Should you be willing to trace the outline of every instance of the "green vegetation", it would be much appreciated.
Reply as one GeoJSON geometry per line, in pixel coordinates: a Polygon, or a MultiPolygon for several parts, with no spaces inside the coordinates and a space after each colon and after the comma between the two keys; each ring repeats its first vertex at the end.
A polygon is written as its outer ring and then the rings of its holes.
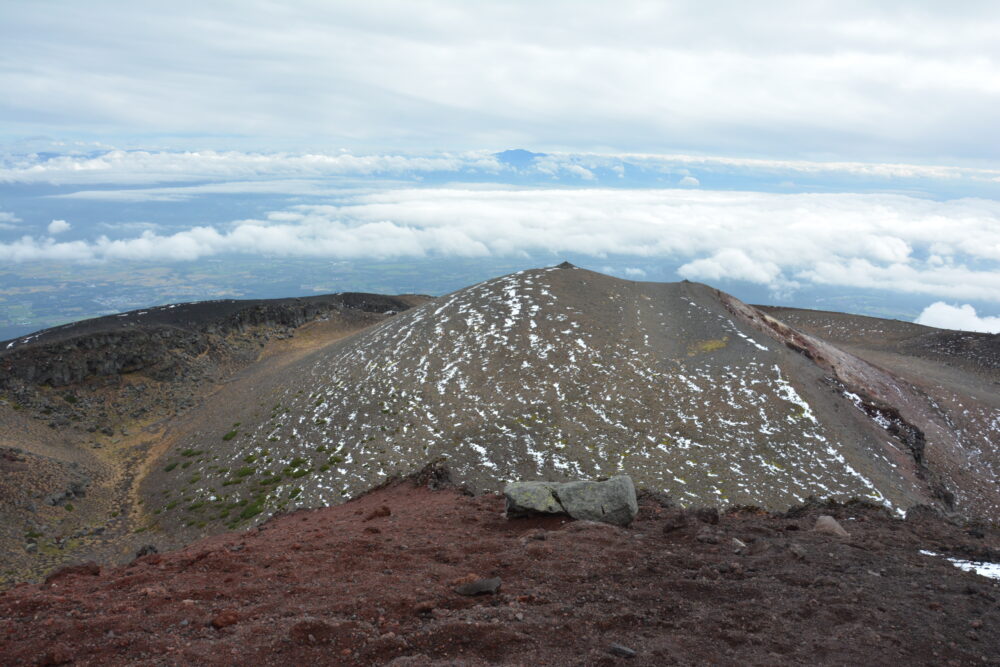
{"type": "Polygon", "coordinates": [[[182,456],[190,458],[204,453],[204,450],[198,450],[191,448],[187,448],[180,453],[182,456]]]}
{"type": "Polygon", "coordinates": [[[238,432],[235,428],[222,436],[223,441],[229,441],[233,439],[237,436],[238,432]]]}
{"type": "Polygon", "coordinates": [[[246,477],[255,474],[257,469],[253,466],[244,466],[235,472],[237,477],[246,477]]]}
{"type": "Polygon", "coordinates": [[[711,352],[726,347],[728,343],[729,337],[724,335],[721,339],[710,339],[702,341],[699,341],[688,346],[688,356],[694,356],[697,354],[711,352]]]}
{"type": "Polygon", "coordinates": [[[238,517],[242,520],[246,520],[258,515],[263,511],[265,500],[266,502],[266,496],[261,495],[256,497],[253,503],[246,505],[238,517]]]}
{"type": "Polygon", "coordinates": [[[164,469],[165,472],[169,472],[173,470],[177,467],[178,463],[178,462],[174,461],[167,465],[164,469]]]}

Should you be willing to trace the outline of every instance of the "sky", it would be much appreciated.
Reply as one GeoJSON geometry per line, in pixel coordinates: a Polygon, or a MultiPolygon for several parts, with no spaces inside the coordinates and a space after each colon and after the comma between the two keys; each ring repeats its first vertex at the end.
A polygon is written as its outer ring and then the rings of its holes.
{"type": "Polygon", "coordinates": [[[568,254],[627,278],[704,281],[741,295],[763,293],[772,301],[816,308],[819,294],[844,293],[843,309],[864,312],[862,296],[907,303],[901,311],[928,325],[1000,332],[1000,126],[995,121],[1000,95],[1000,7],[990,2],[609,2],[204,2],[7,1],[0,5],[0,206],[0,288],[40,262],[155,266],[234,256],[275,257],[288,262],[321,258],[339,261],[522,258],[525,264],[568,254]]]}

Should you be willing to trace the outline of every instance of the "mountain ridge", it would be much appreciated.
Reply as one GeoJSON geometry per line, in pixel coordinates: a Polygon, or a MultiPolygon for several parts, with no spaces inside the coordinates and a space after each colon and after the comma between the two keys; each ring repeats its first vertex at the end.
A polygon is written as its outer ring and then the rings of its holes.
{"type": "MultiPolygon", "coordinates": [[[[999,460],[989,441],[1000,432],[1000,406],[987,390],[996,379],[988,339],[943,331],[929,349],[906,342],[930,334],[915,325],[855,316],[753,307],[704,284],[623,281],[565,264],[491,279],[390,316],[345,308],[335,317],[272,329],[254,324],[235,328],[224,338],[253,359],[227,365],[179,414],[127,418],[109,434],[80,434],[87,422],[43,428],[44,422],[0,404],[0,410],[26,427],[37,453],[14,453],[9,466],[41,469],[68,451],[53,439],[76,433],[101,457],[129,462],[113,476],[119,496],[98,496],[101,486],[82,448],[79,471],[61,471],[49,485],[58,510],[74,504],[73,522],[46,509],[6,537],[16,552],[36,545],[46,558],[23,552],[17,559],[51,566],[77,554],[121,562],[147,543],[170,549],[211,534],[243,528],[295,509],[339,504],[399,474],[414,472],[432,461],[445,461],[457,481],[475,492],[495,491],[507,480],[593,478],[627,472],[639,485],[684,505],[756,505],[778,511],[817,496],[843,500],[855,497],[884,505],[900,516],[913,505],[932,504],[944,512],[996,521],[999,460]],[[974,365],[953,363],[964,344],[981,351],[974,365]],[[90,511],[88,507],[116,508],[113,520],[90,511]],[[94,534],[112,525],[114,535],[94,534]]],[[[106,376],[104,390],[146,406],[158,383],[146,371],[106,376]]],[[[83,385],[40,388],[49,403],[75,409],[89,398],[69,403],[83,385]]],[[[12,498],[8,513],[22,521],[25,507],[38,500],[12,498]]]]}

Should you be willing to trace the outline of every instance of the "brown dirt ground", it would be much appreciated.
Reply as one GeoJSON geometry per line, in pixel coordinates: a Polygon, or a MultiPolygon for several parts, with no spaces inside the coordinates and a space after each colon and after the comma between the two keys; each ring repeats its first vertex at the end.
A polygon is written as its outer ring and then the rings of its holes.
{"type": "Polygon", "coordinates": [[[929,513],[902,522],[867,504],[810,505],[779,515],[750,510],[725,512],[717,525],[646,496],[637,520],[627,529],[557,517],[506,520],[501,495],[467,496],[454,489],[429,490],[426,478],[392,483],[344,505],[282,516],[248,532],[217,535],[171,553],[146,555],[125,566],[56,573],[43,585],[22,584],[0,595],[0,664],[256,665],[709,664],[1000,664],[1000,588],[996,581],[957,569],[942,558],[920,555],[920,548],[964,558],[1000,560],[1000,530],[955,526],[929,513]],[[497,593],[468,597],[453,592],[456,586],[480,577],[501,577],[497,593]],[[847,539],[811,532],[819,514],[833,514],[851,534],[847,539]],[[613,643],[635,651],[631,658],[614,654],[613,643]],[[737,554],[733,537],[747,544],[737,554]]]}

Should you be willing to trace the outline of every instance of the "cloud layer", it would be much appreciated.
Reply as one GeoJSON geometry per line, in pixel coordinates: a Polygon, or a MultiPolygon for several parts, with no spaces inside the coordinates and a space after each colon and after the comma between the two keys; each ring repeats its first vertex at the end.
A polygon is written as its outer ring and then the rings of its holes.
{"type": "Polygon", "coordinates": [[[979,316],[972,305],[966,304],[960,306],[938,301],[925,308],[915,321],[916,323],[939,328],[991,333],[1000,333],[1000,316],[979,316]]]}
{"type": "Polygon", "coordinates": [[[291,188],[305,192],[316,190],[316,179],[417,178],[430,174],[470,175],[503,179],[521,176],[542,181],[564,179],[585,184],[596,181],[598,172],[613,180],[644,172],[671,176],[665,181],[685,188],[703,185],[691,170],[714,177],[722,175],[775,181],[799,178],[817,180],[828,186],[842,179],[865,182],[867,187],[890,188],[901,182],[920,181],[941,184],[965,183],[1000,190],[1000,169],[956,165],[769,159],[679,154],[554,152],[536,157],[531,162],[516,166],[502,162],[492,153],[483,150],[454,153],[409,154],[354,154],[349,152],[259,153],[236,151],[165,151],[112,149],[80,154],[40,155],[33,153],[0,155],[0,183],[28,184],[129,186],[127,191],[89,190],[62,196],[78,198],[141,201],[145,198],[164,201],[220,192],[279,192],[291,188]],[[133,186],[178,183],[197,184],[146,191],[133,186]]]}
{"type": "Polygon", "coordinates": [[[804,284],[880,289],[951,299],[1000,302],[1000,202],[968,199],[941,202],[898,195],[827,194],[779,194],[669,189],[624,190],[602,189],[509,189],[409,188],[346,194],[335,204],[294,206],[257,219],[240,220],[218,227],[200,226],[167,235],[147,231],[131,238],[60,241],[26,236],[0,247],[0,262],[51,260],[86,262],[110,260],[189,261],[230,252],[293,257],[366,258],[446,256],[470,257],[526,255],[538,253],[640,256],[679,266],[678,275],[700,281],[742,280],[786,292],[804,284]]]}
{"type": "Polygon", "coordinates": [[[0,29],[3,60],[0,88],[18,92],[0,101],[0,123],[9,138],[38,134],[134,138],[139,145],[215,145],[259,137],[269,146],[458,149],[520,145],[566,149],[687,150],[772,155],[882,156],[903,155],[928,160],[941,156],[994,159],[1000,131],[993,120],[1000,95],[1000,6],[990,2],[937,3],[803,2],[720,2],[623,0],[615,4],[557,0],[541,3],[383,0],[375,3],[267,2],[82,3],[6,3],[0,29]]]}

